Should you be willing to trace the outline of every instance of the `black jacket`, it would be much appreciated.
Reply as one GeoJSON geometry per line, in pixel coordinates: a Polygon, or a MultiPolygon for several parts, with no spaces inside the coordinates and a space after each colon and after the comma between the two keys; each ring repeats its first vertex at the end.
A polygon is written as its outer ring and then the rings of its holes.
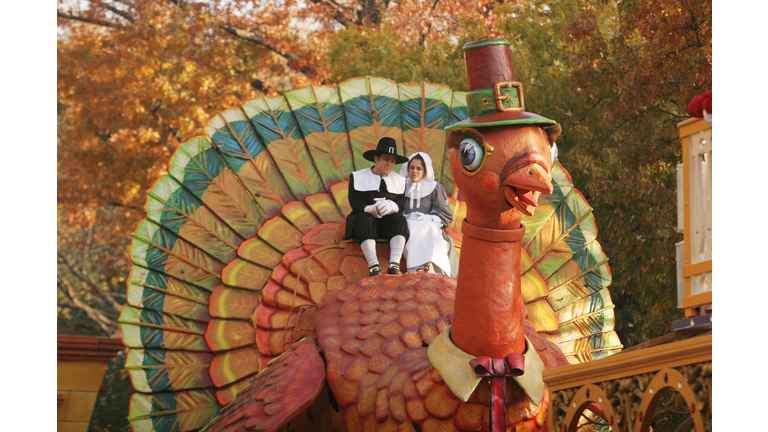
{"type": "Polygon", "coordinates": [[[348,193],[348,198],[351,209],[351,213],[347,216],[346,221],[345,238],[351,238],[352,231],[357,220],[358,215],[365,213],[365,207],[375,203],[374,198],[383,198],[388,199],[396,203],[398,207],[398,213],[403,214],[406,202],[405,191],[399,194],[395,193],[390,193],[387,188],[386,182],[382,179],[377,190],[372,190],[360,191],[355,188],[354,175],[350,175],[348,193]]]}

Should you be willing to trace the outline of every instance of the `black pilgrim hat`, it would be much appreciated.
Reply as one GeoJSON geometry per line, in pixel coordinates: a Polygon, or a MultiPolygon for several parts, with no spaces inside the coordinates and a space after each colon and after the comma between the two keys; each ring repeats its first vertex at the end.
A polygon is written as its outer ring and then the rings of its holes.
{"type": "Polygon", "coordinates": [[[388,154],[396,156],[395,164],[400,164],[408,162],[408,158],[397,153],[396,141],[392,138],[388,137],[383,137],[378,142],[377,148],[374,150],[369,150],[363,153],[364,158],[369,161],[374,162],[374,157],[384,154],[388,154]]]}

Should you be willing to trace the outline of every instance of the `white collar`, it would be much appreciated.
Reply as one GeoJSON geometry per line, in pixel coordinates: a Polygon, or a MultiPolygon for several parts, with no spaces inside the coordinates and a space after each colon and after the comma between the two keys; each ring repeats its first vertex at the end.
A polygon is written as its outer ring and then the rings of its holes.
{"type": "Polygon", "coordinates": [[[399,194],[405,194],[405,178],[393,171],[389,173],[386,177],[381,177],[373,172],[371,168],[367,168],[351,173],[354,177],[354,189],[360,191],[378,191],[381,181],[384,180],[388,193],[399,194]]]}
{"type": "MultiPolygon", "coordinates": [[[[440,374],[443,380],[457,397],[465,403],[483,378],[476,375],[469,362],[477,357],[463,351],[454,345],[450,338],[450,325],[441,334],[434,338],[428,349],[428,357],[432,365],[440,374]]],[[[535,405],[539,405],[543,397],[544,387],[542,376],[545,366],[530,341],[526,338],[526,352],[524,353],[525,363],[523,375],[510,377],[516,381],[535,405]]]]}

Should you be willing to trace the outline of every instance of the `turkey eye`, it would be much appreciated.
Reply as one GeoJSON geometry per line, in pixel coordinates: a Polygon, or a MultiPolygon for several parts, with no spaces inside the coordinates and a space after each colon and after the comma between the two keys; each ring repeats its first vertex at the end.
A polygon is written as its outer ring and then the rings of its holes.
{"type": "Polygon", "coordinates": [[[472,172],[477,171],[482,164],[485,154],[485,150],[475,139],[467,137],[463,139],[459,147],[459,154],[462,165],[467,171],[472,172]]]}

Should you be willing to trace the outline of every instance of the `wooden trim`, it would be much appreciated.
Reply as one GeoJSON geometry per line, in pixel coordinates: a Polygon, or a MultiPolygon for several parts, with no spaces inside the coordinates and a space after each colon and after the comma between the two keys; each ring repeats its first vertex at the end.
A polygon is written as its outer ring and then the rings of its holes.
{"type": "Polygon", "coordinates": [[[712,125],[702,118],[692,118],[685,121],[678,123],[679,133],[680,138],[684,138],[694,134],[703,130],[712,128],[712,125]]]}
{"type": "Polygon", "coordinates": [[[700,263],[691,264],[691,247],[692,243],[690,221],[690,150],[690,136],[704,130],[711,129],[712,125],[708,123],[702,118],[692,118],[677,124],[682,144],[683,175],[684,239],[684,264],[681,272],[684,279],[684,293],[682,304],[686,318],[697,315],[697,310],[693,307],[712,302],[711,292],[691,296],[691,276],[703,273],[712,270],[712,260],[700,263]]]}
{"type": "Polygon", "coordinates": [[[85,336],[57,335],[57,360],[62,361],[110,361],[117,353],[125,348],[120,338],[112,338],[85,336]]]}
{"type": "Polygon", "coordinates": [[[599,360],[543,371],[543,378],[551,393],[562,389],[579,387],[589,383],[596,383],[660,370],[664,368],[671,368],[704,361],[712,361],[712,334],[708,333],[690,339],[626,353],[619,353],[599,360]]]}
{"type": "Polygon", "coordinates": [[[706,304],[712,303],[712,291],[698,294],[691,296],[684,297],[682,301],[683,305],[683,308],[689,308],[706,304]]]}
{"type": "Polygon", "coordinates": [[[692,276],[712,271],[712,260],[708,260],[694,264],[684,266],[682,269],[682,278],[688,278],[692,276]]]}
{"type": "MultiPolygon", "coordinates": [[[[691,242],[690,223],[690,164],[688,163],[689,153],[689,145],[690,141],[687,136],[682,139],[683,176],[683,193],[684,215],[684,262],[683,269],[691,264],[691,255],[690,246],[691,242]]],[[[690,279],[684,279],[685,283],[685,297],[690,296],[690,279]]]]}

